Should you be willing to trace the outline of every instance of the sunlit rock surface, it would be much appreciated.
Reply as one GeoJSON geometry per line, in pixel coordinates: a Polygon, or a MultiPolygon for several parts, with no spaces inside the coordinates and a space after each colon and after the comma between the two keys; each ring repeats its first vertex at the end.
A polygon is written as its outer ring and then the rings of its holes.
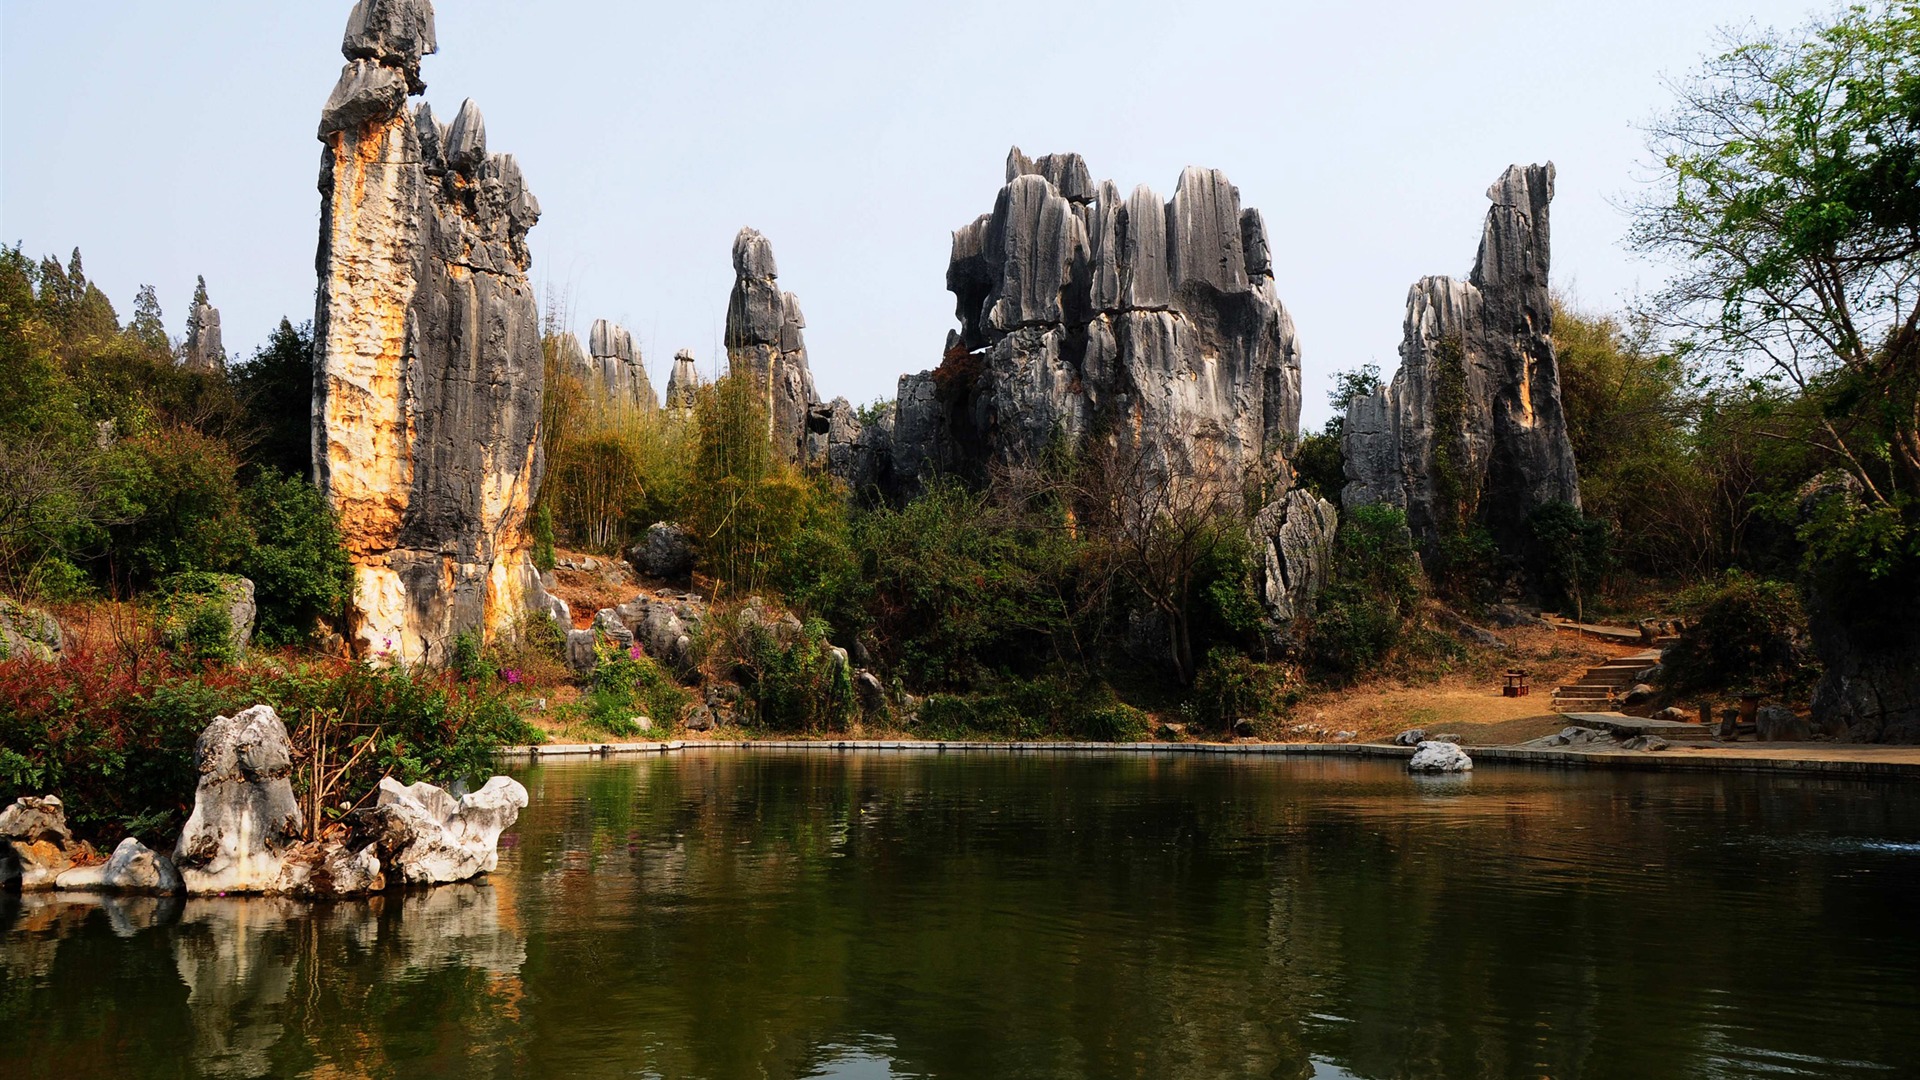
{"type": "Polygon", "coordinates": [[[892,439],[893,472],[907,487],[933,472],[976,472],[993,464],[1035,462],[1060,438],[1072,449],[1091,436],[1142,446],[1175,475],[1236,486],[1251,472],[1283,477],[1300,409],[1300,348],[1291,318],[1275,292],[1269,241],[1259,211],[1241,207],[1239,191],[1217,170],[1187,168],[1168,202],[1144,186],[1124,196],[1112,182],[1094,183],[1079,154],[1031,158],[1014,149],[993,211],[954,233],[947,279],[960,324],[936,373],[902,381],[892,439]]]}
{"type": "Polygon", "coordinates": [[[1503,552],[1514,554],[1523,548],[1529,514],[1550,502],[1580,505],[1579,482],[1562,406],[1552,335],[1549,210],[1554,188],[1554,166],[1513,166],[1487,191],[1491,202],[1475,267],[1468,282],[1445,277],[1425,277],[1409,291],[1399,370],[1388,386],[1349,405],[1343,438],[1347,484],[1341,500],[1347,509],[1378,503],[1404,509],[1417,540],[1429,547],[1452,529],[1484,525],[1503,552]]]}
{"type": "Polygon", "coordinates": [[[528,802],[528,792],[517,780],[496,776],[478,791],[457,797],[427,782],[405,787],[389,777],[380,782],[376,806],[360,812],[355,825],[356,841],[370,843],[369,852],[376,852],[392,884],[430,884],[463,881],[494,870],[498,862],[497,844],[501,833],[512,825],[528,802]]]}
{"type": "Polygon", "coordinates": [[[284,723],[270,706],[259,705],[229,717],[217,717],[200,735],[194,751],[199,777],[193,810],[175,848],[174,862],[189,894],[281,892],[282,872],[288,852],[301,843],[305,818],[291,788],[292,749],[284,723]]]}
{"type": "Polygon", "coordinates": [[[618,406],[652,413],[661,406],[646,371],[641,353],[628,329],[603,319],[595,322],[590,330],[588,368],[596,388],[618,406]]]}
{"type": "Polygon", "coordinates": [[[544,372],[526,236],[540,213],[513,157],[488,152],[483,118],[470,100],[444,125],[426,104],[408,108],[409,95],[421,92],[420,59],[435,50],[433,8],[426,0],[362,0],[351,14],[343,50],[349,61],[322,114],[322,201],[314,411],[316,475],[336,510],[356,574],[348,636],[361,656],[443,660],[451,638],[460,630],[500,631],[540,603],[526,520],[543,468],[538,436],[544,372]]]}

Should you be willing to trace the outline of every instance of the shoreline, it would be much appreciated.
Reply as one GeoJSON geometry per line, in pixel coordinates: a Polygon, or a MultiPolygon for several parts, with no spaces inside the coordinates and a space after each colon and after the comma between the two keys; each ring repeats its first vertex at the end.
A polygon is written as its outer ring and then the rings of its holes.
{"type": "MultiPolygon", "coordinates": [[[[1127,743],[824,739],[776,739],[772,740],[683,740],[504,747],[498,757],[530,760],[622,757],[710,749],[828,752],[960,752],[1183,755],[1209,754],[1275,757],[1359,757],[1407,760],[1414,755],[1414,748],[1374,743],[1127,743]]],[[[1463,747],[1478,764],[1536,768],[1705,773],[1761,773],[1883,780],[1920,780],[1920,747],[1838,747],[1834,744],[1700,747],[1659,751],[1586,751],[1508,747],[1463,747]]]]}

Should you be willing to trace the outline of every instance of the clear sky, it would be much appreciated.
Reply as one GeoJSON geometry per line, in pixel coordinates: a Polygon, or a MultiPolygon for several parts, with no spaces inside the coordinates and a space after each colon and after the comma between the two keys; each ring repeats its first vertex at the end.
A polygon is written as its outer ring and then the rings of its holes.
{"type": "MultiPolygon", "coordinates": [[[[1553,223],[1555,283],[1588,307],[1614,306],[1662,277],[1622,248],[1622,202],[1646,176],[1640,125],[1669,101],[1662,77],[1687,73],[1727,24],[1797,25],[1820,8],[1808,0],[1541,0],[1065,4],[1039,0],[853,3],[440,0],[437,54],[424,64],[430,102],[447,119],[471,96],[487,116],[490,149],[516,153],[546,215],[532,234],[535,286],[566,298],[576,329],[612,317],[635,332],[658,388],[675,349],[691,347],[711,371],[723,327],[734,232],[750,224],[771,238],[786,287],[801,297],[816,384],[825,397],[891,398],[898,375],[936,365],[954,312],[943,282],[951,231],[992,208],[1007,150],[1083,152],[1095,177],[1170,193],[1183,165],[1222,167],[1269,223],[1279,292],[1302,333],[1310,427],[1325,419],[1331,374],[1370,361],[1394,369],[1407,287],[1425,273],[1465,274],[1475,254],[1487,187],[1508,164],[1553,159],[1560,169],[1553,223]]],[[[181,333],[195,274],[205,274],[231,353],[251,353],[284,315],[311,318],[318,219],[318,111],[338,76],[348,0],[187,0],[183,2],[0,0],[0,238],[36,255],[82,248],[88,272],[126,317],[139,284],[158,285],[170,332],[181,333]]]]}

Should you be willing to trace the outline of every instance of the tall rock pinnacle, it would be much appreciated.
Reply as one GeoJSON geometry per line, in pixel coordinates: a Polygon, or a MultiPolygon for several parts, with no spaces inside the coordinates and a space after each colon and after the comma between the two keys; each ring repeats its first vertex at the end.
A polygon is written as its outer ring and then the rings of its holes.
{"type": "Polygon", "coordinates": [[[1517,554],[1524,548],[1528,515],[1549,502],[1580,505],[1579,482],[1562,406],[1551,329],[1549,210],[1556,170],[1549,164],[1509,168],[1487,193],[1491,201],[1476,264],[1468,281],[1425,277],[1410,289],[1399,370],[1388,387],[1350,403],[1344,435],[1347,481],[1342,500],[1347,507],[1383,503],[1405,509],[1410,527],[1426,545],[1467,527],[1484,526],[1503,552],[1517,554]]]}
{"type": "Polygon", "coordinates": [[[543,472],[539,433],[544,373],[526,237],[540,213],[512,155],[489,154],[480,110],[467,101],[451,126],[440,123],[426,104],[409,109],[408,97],[422,90],[419,61],[436,48],[430,0],[358,0],[342,43],[348,62],[322,112],[322,222],[319,248],[314,416],[316,478],[337,512],[356,576],[348,631],[358,653],[412,661],[444,659],[454,633],[471,630],[492,634],[543,602],[526,520],[543,472]]]}
{"type": "Polygon", "coordinates": [[[629,332],[623,327],[603,319],[595,321],[589,336],[592,375],[606,395],[616,404],[646,412],[658,411],[660,404],[644,368],[643,359],[629,332]]]}
{"type": "Polygon", "coordinates": [[[800,463],[806,456],[809,413],[818,402],[804,344],[805,322],[795,295],[781,291],[777,283],[778,272],[769,241],[750,227],[739,232],[732,249],[736,280],[729,302],[725,338],[730,374],[750,379],[759,388],[767,407],[775,450],[790,462],[800,463]]]}
{"type": "Polygon", "coordinates": [[[225,371],[226,357],[222,337],[220,313],[209,301],[204,278],[200,278],[187,319],[185,342],[182,351],[182,364],[188,370],[206,373],[217,373],[225,371]]]}

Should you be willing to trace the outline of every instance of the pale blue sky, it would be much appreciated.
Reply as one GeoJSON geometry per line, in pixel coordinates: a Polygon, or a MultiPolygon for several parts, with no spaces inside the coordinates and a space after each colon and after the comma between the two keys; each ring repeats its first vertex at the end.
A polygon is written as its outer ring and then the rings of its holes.
{"type": "MultiPolygon", "coordinates": [[[[535,284],[567,294],[578,330],[600,316],[625,322],[641,344],[658,387],[675,348],[692,347],[710,370],[724,321],[733,233],[750,224],[772,239],[785,285],[802,299],[816,384],[825,396],[891,397],[897,375],[935,365],[954,314],[943,280],[950,232],[993,206],[1007,149],[1083,152],[1095,177],[1170,193],[1185,164],[1222,167],[1269,222],[1279,290],[1303,336],[1309,427],[1324,419],[1330,374],[1371,360],[1394,369],[1406,289],[1422,275],[1469,270],[1490,183],[1508,163],[1553,159],[1560,168],[1554,219],[1555,282],[1589,306],[1610,306],[1657,283],[1662,272],[1623,250],[1621,202],[1644,177],[1640,124],[1668,102],[1661,76],[1688,72],[1726,24],[1796,25],[1821,8],[1804,0],[1487,0],[1483,2],[1080,4],[995,0],[966,3],[617,3],[604,0],[440,0],[439,53],[424,64],[430,102],[446,118],[469,96],[485,111],[491,149],[516,153],[546,215],[532,236],[535,284]]],[[[337,76],[348,0],[174,2],[0,0],[0,238],[37,255],[82,247],[88,271],[126,315],[140,283],[157,284],[171,333],[180,334],[195,274],[205,274],[232,352],[250,353],[284,315],[311,317],[317,225],[318,112],[337,76]]]]}

